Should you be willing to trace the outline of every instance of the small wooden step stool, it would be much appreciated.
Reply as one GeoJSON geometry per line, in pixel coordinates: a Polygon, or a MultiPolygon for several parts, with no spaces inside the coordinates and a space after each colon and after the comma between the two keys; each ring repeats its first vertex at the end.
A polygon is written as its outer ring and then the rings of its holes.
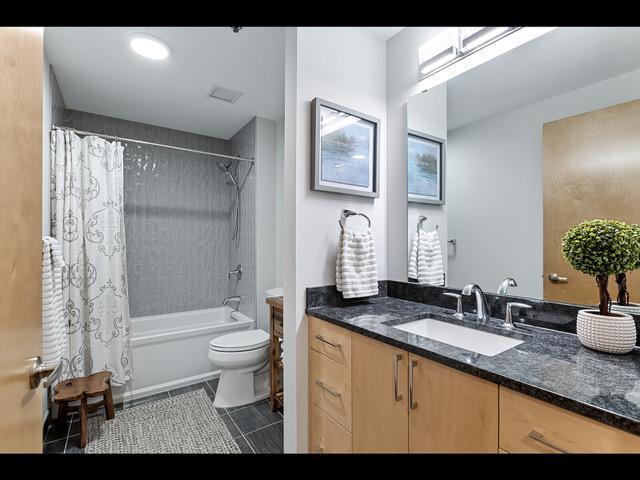
{"type": "Polygon", "coordinates": [[[84,448],[87,443],[87,421],[89,412],[93,412],[104,406],[107,419],[113,419],[115,415],[110,380],[111,376],[111,372],[103,371],[88,376],[69,379],[58,383],[54,388],[54,402],[59,405],[58,417],[56,421],[63,426],[65,422],[67,414],[71,412],[79,412],[81,432],[80,437],[80,448],[84,448]],[[88,397],[96,397],[103,396],[103,400],[89,405],[87,401],[88,397]],[[70,406],[69,402],[80,400],[80,405],[76,406],[70,406]]]}

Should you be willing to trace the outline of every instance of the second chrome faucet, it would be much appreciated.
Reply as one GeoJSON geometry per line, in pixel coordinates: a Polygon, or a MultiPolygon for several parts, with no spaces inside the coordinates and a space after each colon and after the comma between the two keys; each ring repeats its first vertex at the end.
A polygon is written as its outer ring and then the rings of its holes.
{"type": "Polygon", "coordinates": [[[476,309],[476,314],[478,323],[485,323],[489,318],[489,310],[486,299],[484,293],[480,287],[476,284],[471,283],[464,286],[462,290],[462,295],[470,295],[475,293],[477,306],[476,309]]]}

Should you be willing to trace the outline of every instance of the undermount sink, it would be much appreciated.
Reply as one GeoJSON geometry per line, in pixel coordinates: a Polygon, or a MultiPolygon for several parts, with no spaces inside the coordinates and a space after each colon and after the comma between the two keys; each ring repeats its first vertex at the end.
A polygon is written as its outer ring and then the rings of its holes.
{"type": "Polygon", "coordinates": [[[437,320],[430,318],[427,318],[392,326],[394,328],[450,345],[481,354],[487,356],[494,356],[512,348],[522,343],[524,341],[504,336],[498,335],[437,320]]]}

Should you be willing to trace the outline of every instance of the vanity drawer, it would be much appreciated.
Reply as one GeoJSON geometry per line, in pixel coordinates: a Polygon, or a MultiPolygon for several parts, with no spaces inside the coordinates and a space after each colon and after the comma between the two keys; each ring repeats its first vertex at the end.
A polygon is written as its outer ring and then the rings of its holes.
{"type": "Polygon", "coordinates": [[[341,364],[348,367],[351,367],[351,335],[349,331],[311,316],[309,316],[309,344],[310,348],[323,354],[341,364]]]}
{"type": "Polygon", "coordinates": [[[310,404],[310,420],[309,453],[351,453],[352,449],[352,435],[342,427],[314,404],[310,404]]]}
{"type": "Polygon", "coordinates": [[[513,453],[587,453],[640,452],[640,437],[617,429],[506,388],[500,386],[500,402],[499,443],[500,449],[513,453]]]}
{"type": "Polygon", "coordinates": [[[313,350],[309,350],[310,360],[309,376],[310,394],[310,401],[326,413],[348,431],[351,432],[352,418],[351,371],[333,360],[313,350]]]}

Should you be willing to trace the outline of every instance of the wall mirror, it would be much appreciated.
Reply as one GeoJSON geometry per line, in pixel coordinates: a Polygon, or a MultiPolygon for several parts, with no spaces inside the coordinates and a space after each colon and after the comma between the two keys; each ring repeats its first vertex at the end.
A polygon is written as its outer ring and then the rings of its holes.
{"type": "MultiPolygon", "coordinates": [[[[561,256],[561,238],[569,228],[585,220],[604,218],[640,224],[640,55],[634,54],[640,41],[640,28],[603,28],[561,27],[409,99],[407,106],[408,233],[407,252],[410,281],[459,288],[470,282],[479,284],[484,291],[497,293],[503,280],[512,277],[518,286],[509,286],[506,294],[588,305],[597,304],[598,294],[594,279],[573,269],[561,256]],[[441,194],[437,202],[422,202],[441,194]]],[[[631,301],[640,302],[640,272],[628,274],[628,285],[631,301]]],[[[616,285],[610,280],[609,291],[615,299],[616,285]]]]}

